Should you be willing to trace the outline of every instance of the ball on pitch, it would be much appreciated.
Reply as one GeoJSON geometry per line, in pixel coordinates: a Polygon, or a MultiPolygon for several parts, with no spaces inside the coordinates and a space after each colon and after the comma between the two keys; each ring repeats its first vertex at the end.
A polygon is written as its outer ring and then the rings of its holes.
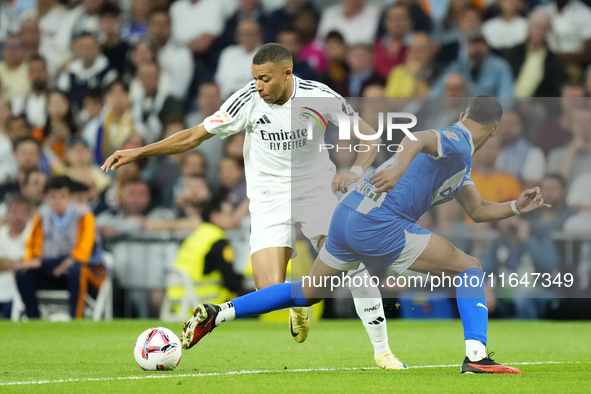
{"type": "Polygon", "coordinates": [[[140,367],[146,371],[155,371],[174,370],[180,362],[182,355],[182,347],[179,338],[169,329],[162,327],[154,327],[146,330],[140,334],[135,344],[134,351],[135,360],[140,367]]]}

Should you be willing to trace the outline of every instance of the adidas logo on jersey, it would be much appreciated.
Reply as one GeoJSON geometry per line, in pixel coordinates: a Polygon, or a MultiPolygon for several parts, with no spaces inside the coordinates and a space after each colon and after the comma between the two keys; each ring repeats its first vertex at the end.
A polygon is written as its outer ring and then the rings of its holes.
{"type": "Polygon", "coordinates": [[[258,120],[257,120],[255,124],[269,124],[271,123],[267,116],[265,115],[264,115],[258,120]]]}

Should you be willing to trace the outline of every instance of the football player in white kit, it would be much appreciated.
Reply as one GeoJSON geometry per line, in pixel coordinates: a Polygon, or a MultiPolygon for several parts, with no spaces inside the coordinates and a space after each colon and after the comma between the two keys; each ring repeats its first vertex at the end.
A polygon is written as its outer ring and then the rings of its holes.
{"type": "MultiPolygon", "coordinates": [[[[309,141],[305,121],[292,117],[292,99],[304,97],[325,97],[325,108],[315,108],[332,122],[338,122],[331,111],[342,111],[349,115],[353,112],[344,99],[325,85],[295,77],[292,73],[293,61],[289,51],[281,45],[272,43],[262,46],[253,58],[252,72],[254,80],[230,97],[215,114],[205,119],[202,124],[180,132],[166,139],[140,148],[117,151],[106,160],[101,169],[107,172],[139,158],[180,153],[194,148],[217,134],[221,139],[246,129],[244,152],[247,193],[250,200],[251,228],[250,244],[252,265],[255,284],[258,289],[285,282],[287,262],[295,255],[296,222],[300,222],[303,233],[319,251],[327,237],[332,213],[337,204],[334,192],[345,192],[374,161],[380,139],[373,140],[374,147],[366,152],[360,152],[350,172],[335,175],[335,168],[326,151],[320,152],[318,148],[325,138],[321,130],[314,130],[313,138],[309,141]]],[[[374,347],[374,360],[383,369],[407,369],[389,349],[386,324],[380,292],[377,287],[365,286],[355,287],[353,279],[350,288],[354,298],[356,310],[364,325],[374,347]]],[[[290,312],[290,331],[296,342],[303,342],[309,333],[308,308],[292,308],[290,312]]],[[[363,121],[359,121],[359,131],[366,135],[375,134],[374,130],[363,121]]],[[[368,275],[362,264],[356,271],[351,271],[349,275],[368,275]]],[[[196,323],[191,319],[185,324],[184,333],[192,332],[190,325],[196,323]]],[[[183,345],[189,349],[191,338],[183,337],[183,345]]]]}

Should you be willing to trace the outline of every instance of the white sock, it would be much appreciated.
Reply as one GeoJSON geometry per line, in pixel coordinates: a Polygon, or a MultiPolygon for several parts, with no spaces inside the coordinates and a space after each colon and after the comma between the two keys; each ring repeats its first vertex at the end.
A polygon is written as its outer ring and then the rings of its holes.
{"type": "Polygon", "coordinates": [[[469,339],[465,341],[466,353],[466,357],[468,357],[470,361],[476,362],[486,357],[486,348],[484,344],[477,340],[469,339]]]}
{"type": "MultiPolygon", "coordinates": [[[[388,340],[387,328],[381,295],[379,288],[369,286],[353,287],[353,281],[352,279],[350,290],[353,295],[356,311],[364,326],[374,348],[374,354],[378,354],[390,350],[388,340]]],[[[365,275],[369,275],[364,267],[355,271],[349,272],[348,276],[365,275]]]]}
{"type": "Polygon", "coordinates": [[[219,305],[217,306],[221,308],[215,320],[215,325],[216,327],[220,325],[225,322],[235,320],[235,309],[232,303],[233,302],[227,302],[219,305]]]}

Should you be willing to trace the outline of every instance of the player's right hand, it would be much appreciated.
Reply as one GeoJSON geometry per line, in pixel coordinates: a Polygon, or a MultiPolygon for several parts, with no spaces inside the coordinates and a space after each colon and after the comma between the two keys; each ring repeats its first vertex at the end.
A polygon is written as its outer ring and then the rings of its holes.
{"type": "Polygon", "coordinates": [[[109,170],[115,170],[123,165],[127,164],[134,161],[138,158],[139,154],[136,149],[131,149],[127,150],[119,150],[115,152],[110,156],[106,159],[105,163],[101,167],[101,171],[109,173],[109,170]]]}
{"type": "Polygon", "coordinates": [[[375,190],[376,193],[391,192],[389,191],[393,190],[399,180],[403,174],[399,170],[394,167],[389,167],[384,169],[373,174],[369,179],[376,189],[375,190]]]}

